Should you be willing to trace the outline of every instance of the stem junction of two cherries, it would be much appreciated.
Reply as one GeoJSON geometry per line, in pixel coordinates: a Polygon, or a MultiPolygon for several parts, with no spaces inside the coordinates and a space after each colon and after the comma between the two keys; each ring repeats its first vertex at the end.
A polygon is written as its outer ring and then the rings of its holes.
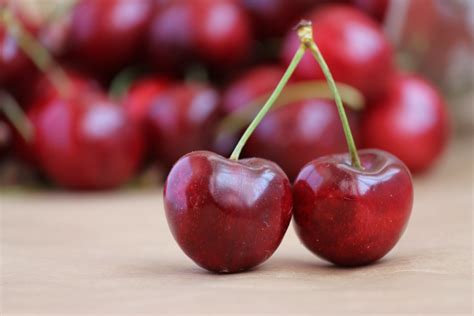
{"type": "Polygon", "coordinates": [[[290,63],[282,78],[266,102],[247,128],[229,158],[233,160],[238,160],[241,152],[247,141],[261,121],[271,108],[287,83],[307,50],[309,50],[321,68],[326,79],[335,101],[343,128],[351,159],[351,165],[355,168],[361,170],[362,168],[350,127],[339,92],[330,70],[313,38],[312,23],[303,19],[296,27],[298,36],[300,40],[301,44],[290,63]]]}

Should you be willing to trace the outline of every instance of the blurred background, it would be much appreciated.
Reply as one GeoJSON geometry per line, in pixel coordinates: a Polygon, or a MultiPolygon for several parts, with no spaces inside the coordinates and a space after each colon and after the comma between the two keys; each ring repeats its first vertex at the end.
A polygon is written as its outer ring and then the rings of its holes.
{"type": "MultiPolygon", "coordinates": [[[[247,124],[277,84],[298,46],[293,27],[302,17],[312,21],[316,40],[340,86],[358,148],[375,147],[390,151],[404,161],[416,177],[437,168],[448,144],[456,138],[471,138],[474,128],[473,113],[474,1],[468,0],[291,0],[1,0],[0,50],[0,185],[5,188],[28,188],[80,190],[108,190],[129,187],[159,186],[178,157],[194,150],[205,149],[229,155],[247,124]]],[[[244,150],[244,156],[258,156],[276,161],[292,179],[304,164],[319,156],[346,151],[345,141],[334,104],[321,72],[309,54],[302,61],[282,95],[282,99],[257,129],[244,150]]]]}

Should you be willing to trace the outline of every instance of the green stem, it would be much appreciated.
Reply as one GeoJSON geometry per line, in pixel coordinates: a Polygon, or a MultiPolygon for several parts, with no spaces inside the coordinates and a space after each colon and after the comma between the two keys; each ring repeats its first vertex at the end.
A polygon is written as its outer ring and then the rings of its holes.
{"type": "Polygon", "coordinates": [[[271,108],[274,103],[287,83],[302,58],[306,49],[305,45],[301,45],[295,54],[291,62],[288,67],[277,86],[264,105],[255,117],[246,130],[237,144],[235,148],[230,157],[230,159],[234,160],[238,160],[241,152],[247,141],[253,132],[267,113],[271,108]]]}
{"type": "Polygon", "coordinates": [[[54,60],[48,50],[39,43],[30,32],[26,30],[23,26],[8,9],[2,9],[0,13],[0,22],[4,24],[10,35],[15,38],[18,44],[24,52],[33,62],[48,78],[61,95],[66,96],[69,94],[71,84],[67,76],[59,65],[54,60]]]}
{"type": "Polygon", "coordinates": [[[302,43],[304,45],[309,49],[321,68],[325,76],[334,97],[343,128],[351,159],[351,163],[354,168],[362,169],[362,168],[350,127],[344,108],[340,95],[330,70],[313,38],[312,33],[311,23],[304,21],[300,26],[299,36],[302,43]]]}
{"type": "Polygon", "coordinates": [[[3,112],[8,119],[26,142],[32,142],[34,135],[34,130],[33,125],[19,105],[13,97],[8,93],[0,89],[0,112],[3,112]]]}

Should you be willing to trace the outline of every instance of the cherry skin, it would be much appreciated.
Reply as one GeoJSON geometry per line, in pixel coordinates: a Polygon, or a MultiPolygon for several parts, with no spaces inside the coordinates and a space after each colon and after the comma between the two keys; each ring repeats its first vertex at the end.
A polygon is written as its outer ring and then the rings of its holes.
{"type": "Polygon", "coordinates": [[[183,84],[176,84],[163,91],[153,102],[150,108],[148,119],[148,133],[152,148],[158,160],[164,167],[168,169],[183,155],[194,150],[211,149],[214,136],[216,124],[219,117],[219,96],[216,90],[207,85],[195,83],[183,84]]]}
{"type": "Polygon", "coordinates": [[[69,38],[67,45],[67,55],[80,63],[94,70],[109,73],[118,70],[134,58],[139,51],[145,39],[146,31],[151,20],[154,4],[152,0],[109,0],[105,1],[89,0],[81,0],[74,6],[69,38]]]}
{"type": "Polygon", "coordinates": [[[187,154],[176,163],[168,176],[164,190],[164,201],[167,218],[172,234],[183,251],[198,265],[213,272],[224,273],[240,272],[255,267],[270,257],[278,247],[287,229],[291,218],[292,202],[290,182],[284,173],[275,163],[263,159],[255,158],[234,161],[208,151],[199,151],[187,154]]]}
{"type": "Polygon", "coordinates": [[[177,0],[170,1],[158,10],[152,21],[148,38],[150,61],[159,69],[170,71],[179,70],[197,59],[210,65],[222,68],[229,64],[239,63],[247,55],[251,42],[251,33],[248,19],[242,9],[232,0],[223,0],[219,1],[209,0],[177,0]]]}
{"type": "Polygon", "coordinates": [[[294,211],[294,225],[298,236],[304,245],[316,255],[337,265],[344,266],[358,266],[371,263],[383,257],[393,248],[401,236],[407,224],[411,212],[413,200],[413,186],[409,170],[401,161],[391,154],[378,150],[361,150],[359,153],[363,170],[352,167],[348,153],[321,157],[307,164],[300,172],[293,186],[294,211]]]}
{"type": "Polygon", "coordinates": [[[362,133],[365,146],[383,149],[397,156],[409,167],[412,172],[421,172],[431,167],[440,156],[447,144],[449,132],[449,121],[447,107],[442,97],[436,89],[429,83],[417,76],[409,74],[398,74],[392,81],[388,94],[368,109],[363,118],[362,133]]]}
{"type": "Polygon", "coordinates": [[[153,100],[166,90],[170,83],[167,79],[159,77],[146,77],[136,81],[132,84],[122,102],[126,112],[129,118],[140,125],[145,125],[153,100]]]}
{"type": "MultiPolygon", "coordinates": [[[[339,5],[332,5],[320,8],[309,14],[309,19],[313,22],[315,40],[330,69],[335,80],[356,87],[369,101],[383,95],[388,86],[390,76],[394,69],[392,48],[377,23],[360,11],[349,6],[339,5]]],[[[325,76],[311,54],[308,51],[295,71],[295,78],[302,80],[324,80],[325,76]]],[[[300,43],[294,32],[290,32],[285,40],[283,50],[283,58],[286,64],[290,61],[295,50],[299,47],[300,43]]]]}
{"type": "MultiPolygon", "coordinates": [[[[345,152],[346,148],[345,138],[338,115],[337,108],[333,101],[322,99],[310,99],[285,105],[270,112],[262,121],[250,138],[244,150],[244,156],[249,157],[260,157],[274,161],[284,170],[290,179],[294,179],[302,167],[311,160],[324,155],[345,152]]],[[[359,132],[358,120],[354,112],[346,110],[357,142],[359,132]]]]}
{"type": "Polygon", "coordinates": [[[67,98],[52,94],[39,100],[36,104],[32,106],[28,114],[35,128],[34,149],[42,169],[48,177],[60,186],[70,189],[88,190],[111,189],[123,184],[133,176],[141,161],[143,149],[143,140],[139,129],[131,122],[127,118],[122,108],[107,99],[100,90],[82,89],[72,92],[67,98]]]}

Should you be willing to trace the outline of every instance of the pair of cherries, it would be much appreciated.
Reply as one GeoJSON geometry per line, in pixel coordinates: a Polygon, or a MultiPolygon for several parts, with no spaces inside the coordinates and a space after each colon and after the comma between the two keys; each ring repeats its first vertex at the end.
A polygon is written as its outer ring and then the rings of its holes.
{"type": "Polygon", "coordinates": [[[312,37],[311,23],[301,23],[298,32],[301,44],[284,75],[273,93],[244,133],[229,159],[208,151],[192,152],[182,157],[170,171],[164,189],[164,204],[169,225],[173,235],[184,252],[201,267],[217,273],[239,272],[255,267],[270,257],[278,247],[287,229],[293,213],[297,233],[304,245],[317,255],[335,264],[343,266],[357,266],[371,263],[381,258],[397,243],[408,221],[413,201],[413,189],[410,172],[400,160],[386,152],[370,149],[357,152],[339,94],[328,68],[312,37]],[[350,153],[324,156],[310,162],[302,168],[292,186],[287,176],[277,164],[261,158],[238,159],[240,152],[253,131],[269,110],[308,48],[318,62],[327,79],[337,105],[350,153]]]}

